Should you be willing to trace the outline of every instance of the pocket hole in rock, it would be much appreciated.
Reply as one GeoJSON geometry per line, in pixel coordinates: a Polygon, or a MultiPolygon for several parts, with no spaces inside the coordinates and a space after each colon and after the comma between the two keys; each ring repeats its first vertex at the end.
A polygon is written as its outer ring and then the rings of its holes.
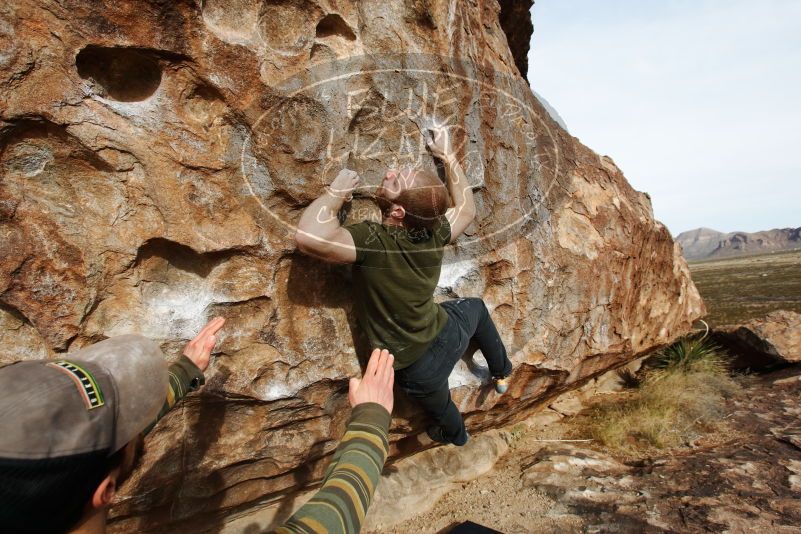
{"type": "Polygon", "coordinates": [[[124,102],[132,102],[143,101],[155,93],[161,82],[161,69],[157,60],[145,51],[139,49],[89,46],[80,51],[76,58],[76,65],[79,75],[86,80],[91,80],[95,85],[95,89],[101,96],[111,99],[124,102]]]}
{"type": "Polygon", "coordinates": [[[339,36],[351,41],[356,40],[356,35],[350,27],[339,14],[329,14],[319,21],[316,28],[316,38],[324,38],[334,36],[339,36]]]}

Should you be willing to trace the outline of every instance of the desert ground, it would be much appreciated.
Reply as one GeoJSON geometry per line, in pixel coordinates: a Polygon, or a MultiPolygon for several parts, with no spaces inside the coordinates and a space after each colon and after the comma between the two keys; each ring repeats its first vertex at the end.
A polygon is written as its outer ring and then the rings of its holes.
{"type": "Polygon", "coordinates": [[[507,534],[540,533],[690,533],[711,532],[791,534],[801,532],[801,408],[797,402],[801,391],[801,369],[791,368],[761,376],[739,377],[743,393],[726,401],[722,418],[706,435],[681,446],[665,450],[645,450],[640,454],[615,454],[594,442],[548,441],[578,439],[582,434],[583,416],[569,417],[543,428],[515,428],[510,431],[512,446],[491,473],[462,485],[441,498],[432,510],[386,531],[394,534],[448,532],[453,525],[469,520],[507,534]]]}
{"type": "Polygon", "coordinates": [[[783,309],[801,312],[801,251],[786,252],[736,258],[695,262],[689,263],[692,277],[706,304],[709,314],[706,320],[713,326],[738,323],[754,318],[763,316],[772,311],[783,309]]]}

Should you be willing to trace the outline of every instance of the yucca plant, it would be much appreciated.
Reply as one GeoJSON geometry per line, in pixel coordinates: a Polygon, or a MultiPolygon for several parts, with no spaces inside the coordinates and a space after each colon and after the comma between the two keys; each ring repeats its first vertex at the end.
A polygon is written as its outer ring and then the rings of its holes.
{"type": "Polygon", "coordinates": [[[642,380],[637,374],[637,373],[628,368],[623,368],[616,371],[621,384],[624,388],[629,389],[634,389],[638,388],[641,384],[642,380]]]}
{"type": "Polygon", "coordinates": [[[725,369],[724,360],[724,353],[723,349],[711,341],[703,337],[699,338],[687,337],[660,351],[656,356],[653,363],[655,368],[670,372],[689,372],[705,370],[717,371],[725,369]]]}

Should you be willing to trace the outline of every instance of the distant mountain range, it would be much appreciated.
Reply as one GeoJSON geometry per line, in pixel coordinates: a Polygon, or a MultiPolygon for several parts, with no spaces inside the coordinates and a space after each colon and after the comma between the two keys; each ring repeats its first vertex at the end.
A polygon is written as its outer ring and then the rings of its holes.
{"type": "Polygon", "coordinates": [[[682,246],[684,255],[687,260],[695,260],[732,257],[797,249],[801,249],[801,228],[792,228],[776,229],[751,233],[741,232],[722,233],[708,228],[701,228],[684,232],[678,235],[676,239],[682,246]]]}

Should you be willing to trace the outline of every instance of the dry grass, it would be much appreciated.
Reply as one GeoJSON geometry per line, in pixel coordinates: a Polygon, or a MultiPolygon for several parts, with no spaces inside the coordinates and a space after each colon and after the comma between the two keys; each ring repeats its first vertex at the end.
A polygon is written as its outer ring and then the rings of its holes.
{"type": "Polygon", "coordinates": [[[623,400],[608,400],[594,406],[589,413],[587,430],[594,439],[611,448],[631,454],[649,448],[669,448],[691,442],[701,435],[714,429],[716,422],[722,417],[726,399],[736,394],[741,388],[729,375],[717,347],[706,342],[692,339],[685,339],[665,350],[656,357],[653,367],[644,373],[639,388],[623,396],[623,400]]]}

